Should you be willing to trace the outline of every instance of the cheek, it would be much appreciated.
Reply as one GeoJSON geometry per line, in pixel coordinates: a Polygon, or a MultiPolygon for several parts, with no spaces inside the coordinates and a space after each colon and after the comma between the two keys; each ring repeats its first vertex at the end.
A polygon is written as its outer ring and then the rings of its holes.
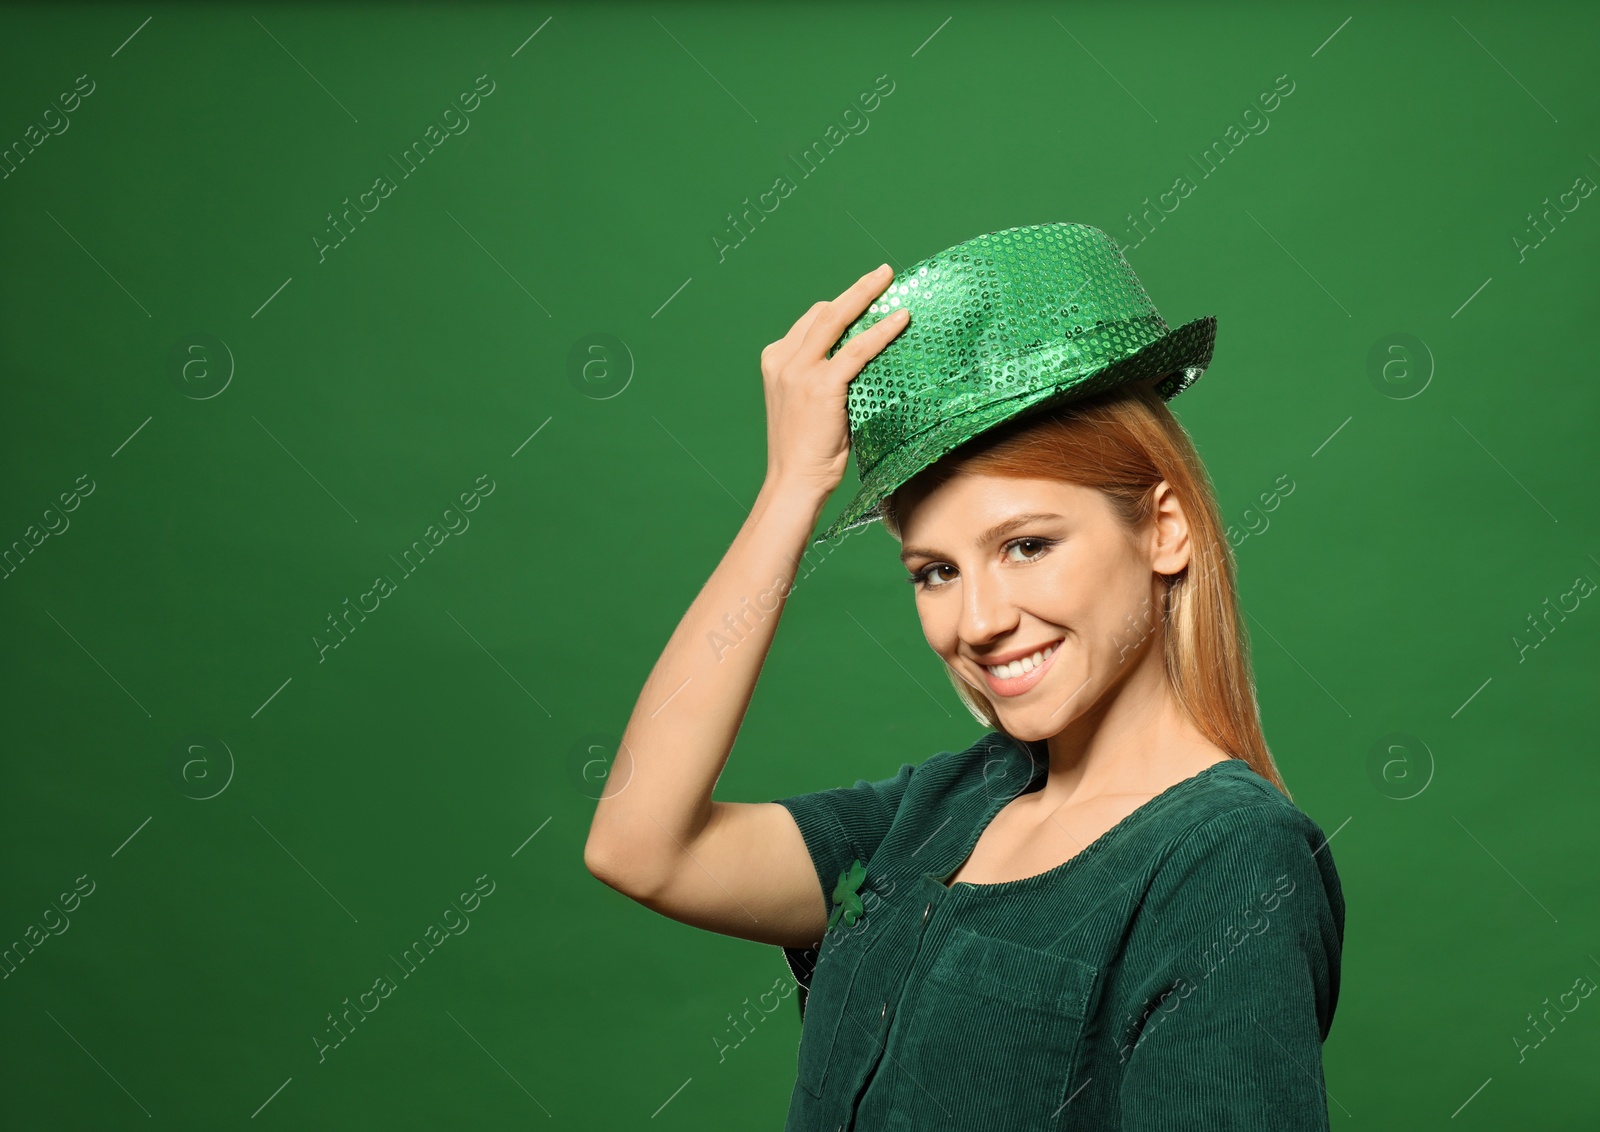
{"type": "Polygon", "coordinates": [[[1087,579],[1078,571],[1070,569],[1063,563],[1055,569],[1037,569],[1015,579],[1011,597],[1017,605],[1037,618],[1050,624],[1076,629],[1095,617],[1100,606],[1103,583],[1098,580],[1087,579]]]}
{"type": "Polygon", "coordinates": [[[925,640],[933,651],[942,656],[947,656],[955,650],[956,642],[956,625],[954,615],[945,613],[939,608],[942,603],[928,601],[919,597],[917,604],[917,610],[925,640]]]}
{"type": "Polygon", "coordinates": [[[1129,594],[1116,601],[1108,601],[1095,626],[1093,648],[1098,655],[1113,665],[1120,664],[1134,655],[1153,634],[1155,626],[1155,607],[1146,594],[1135,595],[1129,594]]]}
{"type": "Polygon", "coordinates": [[[1142,623],[1139,608],[1140,595],[1129,591],[1129,577],[1119,572],[1084,573],[1081,569],[1042,571],[1027,580],[1026,593],[1017,593],[1019,604],[1042,621],[1065,629],[1074,650],[1102,662],[1107,655],[1115,657],[1122,638],[1135,632],[1135,623],[1142,623]]]}

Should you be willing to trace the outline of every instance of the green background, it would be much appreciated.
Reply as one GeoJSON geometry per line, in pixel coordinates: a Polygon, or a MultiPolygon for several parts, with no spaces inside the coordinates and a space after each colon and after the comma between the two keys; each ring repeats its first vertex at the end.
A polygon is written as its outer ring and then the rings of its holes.
{"type": "MultiPolygon", "coordinates": [[[[794,1079],[799,1020],[792,993],[737,1046],[727,1018],[789,978],[778,949],[687,928],[627,900],[589,876],[581,860],[601,762],[671,631],[739,527],[765,471],[759,352],[805,311],[886,259],[898,268],[983,231],[1052,220],[1086,221],[1117,237],[1169,323],[1218,316],[1214,365],[1173,407],[1197,440],[1235,536],[1267,738],[1297,803],[1331,834],[1348,904],[1342,995],[1324,1055],[1335,1128],[1593,1128],[1600,998],[1579,998],[1536,1049],[1527,1016],[1600,971],[1594,733],[1600,562],[1594,507],[1599,201],[1571,191],[1600,177],[1593,5],[506,6],[57,6],[3,10],[0,142],[11,148],[83,74],[94,92],[0,184],[4,645],[1,938],[27,956],[0,984],[0,1093],[10,1127],[780,1127],[794,1079]],[[493,91],[409,177],[395,160],[479,80],[493,91]],[[808,177],[794,163],[882,77],[893,90],[808,177]],[[398,958],[475,885],[492,891],[410,978],[398,958]],[[384,976],[395,989],[320,1061],[328,1017],[384,976]],[[395,186],[326,258],[327,217],[383,176],[395,186]],[[327,621],[383,573],[396,586],[336,648],[327,621]],[[741,241],[726,221],[783,174],[797,187],[741,241]],[[1262,127],[1205,176],[1198,157],[1229,131],[1262,127]],[[436,542],[412,576],[395,560],[432,529],[436,542]],[[1294,89],[1268,114],[1250,112],[1277,81],[1294,89]],[[76,884],[91,891],[63,921],[53,911],[76,884]]],[[[716,796],[753,802],[882,776],[977,737],[924,641],[888,535],[878,525],[808,560],[716,796]]]]}

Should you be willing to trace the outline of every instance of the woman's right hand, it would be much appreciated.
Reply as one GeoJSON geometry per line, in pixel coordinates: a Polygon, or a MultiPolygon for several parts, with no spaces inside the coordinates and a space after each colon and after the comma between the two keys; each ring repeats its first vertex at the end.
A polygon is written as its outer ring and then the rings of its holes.
{"type": "Polygon", "coordinates": [[[778,340],[765,347],[761,355],[768,428],[768,483],[778,488],[803,490],[825,499],[840,482],[848,465],[849,447],[847,391],[850,380],[908,324],[909,313],[903,306],[854,338],[829,359],[826,352],[894,278],[887,264],[865,275],[831,302],[818,301],[778,340]]]}

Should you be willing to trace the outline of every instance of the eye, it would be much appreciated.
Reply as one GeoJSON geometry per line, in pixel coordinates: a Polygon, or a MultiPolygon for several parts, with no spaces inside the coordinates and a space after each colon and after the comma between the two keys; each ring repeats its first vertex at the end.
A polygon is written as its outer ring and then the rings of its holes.
{"type": "Polygon", "coordinates": [[[949,583],[949,579],[938,581],[932,580],[942,571],[955,572],[955,568],[949,564],[941,563],[933,563],[909,575],[907,581],[919,589],[930,590],[936,588],[941,588],[949,583]]]}
{"type": "Polygon", "coordinates": [[[1009,561],[1018,562],[1031,562],[1043,557],[1055,544],[1056,540],[1036,537],[1023,537],[1015,540],[1007,545],[1005,549],[1009,561]],[[1024,550],[1031,549],[1031,553],[1025,553],[1020,557],[1009,557],[1013,550],[1024,550]]]}

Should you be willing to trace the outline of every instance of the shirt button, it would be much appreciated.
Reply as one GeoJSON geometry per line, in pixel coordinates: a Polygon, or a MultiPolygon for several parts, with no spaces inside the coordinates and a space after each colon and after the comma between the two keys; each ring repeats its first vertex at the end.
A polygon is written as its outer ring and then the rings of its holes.
{"type": "Polygon", "coordinates": [[[922,921],[925,924],[931,911],[932,903],[930,902],[926,905],[922,921]]]}

